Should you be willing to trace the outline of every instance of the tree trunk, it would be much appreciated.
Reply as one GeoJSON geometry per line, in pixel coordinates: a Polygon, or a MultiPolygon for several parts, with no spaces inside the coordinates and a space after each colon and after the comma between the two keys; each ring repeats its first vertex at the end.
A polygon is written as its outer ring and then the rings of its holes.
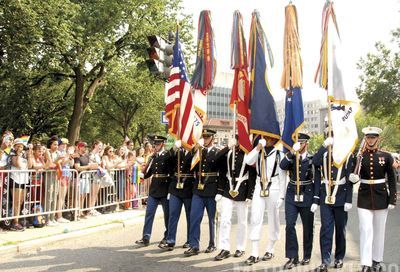
{"type": "Polygon", "coordinates": [[[73,143],[79,139],[80,133],[81,124],[85,113],[85,111],[89,104],[89,102],[92,98],[98,86],[99,86],[103,83],[102,80],[105,74],[105,67],[103,63],[97,65],[93,68],[89,74],[95,73],[95,71],[99,70],[97,74],[95,79],[91,82],[85,91],[84,87],[86,78],[82,73],[81,67],[74,68],[75,73],[76,77],[76,89],[75,94],[74,107],[72,115],[70,121],[68,125],[68,131],[67,136],[70,142],[73,143]]]}
{"type": "Polygon", "coordinates": [[[79,68],[76,68],[75,72],[76,74],[76,86],[74,104],[73,112],[71,116],[70,121],[68,125],[68,130],[67,137],[70,143],[74,144],[79,138],[80,134],[80,129],[85,110],[84,105],[84,78],[79,68]]]}

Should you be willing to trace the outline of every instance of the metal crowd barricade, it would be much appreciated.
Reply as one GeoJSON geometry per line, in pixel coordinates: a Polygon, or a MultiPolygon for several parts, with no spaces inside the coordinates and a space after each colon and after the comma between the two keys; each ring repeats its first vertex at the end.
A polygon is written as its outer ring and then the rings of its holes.
{"type": "Polygon", "coordinates": [[[77,171],[73,169],[64,169],[59,173],[55,170],[38,171],[34,170],[0,170],[0,198],[1,208],[0,219],[2,225],[9,226],[12,220],[18,219],[19,223],[26,224],[27,222],[38,226],[50,220],[54,220],[62,216],[66,217],[66,213],[70,214],[68,219],[72,220],[76,218],[78,210],[77,200],[79,185],[77,181],[78,175],[77,171]],[[40,219],[43,215],[43,220],[40,219]]]}
{"type": "Polygon", "coordinates": [[[9,227],[13,219],[18,219],[20,223],[25,224],[27,221],[34,224],[39,224],[54,220],[63,217],[70,220],[76,220],[79,214],[84,211],[89,211],[107,208],[111,211],[118,209],[120,207],[126,209],[140,207],[142,200],[147,198],[150,184],[149,180],[138,179],[134,180],[131,174],[125,169],[113,169],[109,171],[104,175],[98,171],[86,171],[78,172],[73,169],[64,169],[59,172],[55,170],[38,171],[34,170],[0,170],[0,201],[1,205],[0,220],[0,224],[4,227],[9,227]],[[17,178],[17,182],[13,179],[17,178]],[[43,221],[39,218],[43,217],[43,221]]]}
{"type": "Polygon", "coordinates": [[[110,212],[120,209],[118,208],[126,209],[138,207],[135,203],[139,203],[142,199],[146,199],[147,197],[148,188],[143,187],[140,183],[135,183],[126,169],[112,169],[108,171],[90,170],[92,171],[81,171],[79,174],[80,193],[79,202],[79,208],[80,212],[85,211],[92,213],[98,210],[106,212],[110,212]]]}

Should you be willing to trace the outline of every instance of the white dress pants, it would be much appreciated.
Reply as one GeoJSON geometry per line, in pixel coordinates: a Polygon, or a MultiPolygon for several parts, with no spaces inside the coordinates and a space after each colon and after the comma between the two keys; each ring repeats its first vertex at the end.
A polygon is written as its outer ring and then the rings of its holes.
{"type": "MultiPolygon", "coordinates": [[[[259,242],[261,235],[262,228],[265,209],[267,209],[268,223],[268,240],[266,250],[266,252],[274,253],[274,246],[275,242],[279,239],[280,233],[280,229],[279,208],[278,210],[277,205],[279,198],[279,189],[274,189],[270,190],[268,197],[261,197],[260,195],[261,187],[259,181],[256,184],[252,202],[251,207],[251,221],[250,240],[252,241],[253,247],[255,242],[259,242]]],[[[257,257],[256,252],[252,252],[252,256],[257,257]]]]}
{"type": "Polygon", "coordinates": [[[237,219],[238,223],[236,235],[236,249],[241,251],[245,251],[246,246],[247,226],[247,221],[248,209],[247,205],[245,201],[234,201],[223,196],[219,203],[220,207],[220,224],[218,244],[218,248],[221,249],[230,251],[230,239],[231,221],[233,208],[235,205],[237,212],[237,219]]]}
{"type": "Polygon", "coordinates": [[[385,229],[386,221],[388,213],[388,209],[376,210],[370,210],[366,209],[358,208],[359,223],[360,235],[360,251],[361,265],[372,266],[372,261],[382,262],[383,260],[384,247],[385,235],[385,229]]]}

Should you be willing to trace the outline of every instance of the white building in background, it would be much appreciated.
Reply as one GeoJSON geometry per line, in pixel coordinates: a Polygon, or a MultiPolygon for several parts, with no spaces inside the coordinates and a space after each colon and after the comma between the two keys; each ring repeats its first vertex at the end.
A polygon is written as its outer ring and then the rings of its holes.
{"type": "MultiPolygon", "coordinates": [[[[216,130],[217,132],[216,139],[216,143],[220,145],[227,144],[229,138],[232,134],[232,120],[233,116],[232,111],[229,107],[232,86],[234,77],[233,73],[218,73],[216,79],[213,89],[208,93],[207,102],[207,118],[206,125],[216,130]]],[[[305,124],[305,128],[311,135],[323,133],[325,126],[324,120],[327,115],[327,105],[319,100],[314,100],[312,101],[303,101],[305,124]]],[[[285,113],[284,109],[285,105],[285,100],[276,101],[276,108],[281,131],[282,133],[285,113]]]]}
{"type": "MultiPolygon", "coordinates": [[[[305,130],[312,135],[319,134],[323,133],[325,126],[325,118],[327,115],[327,104],[319,100],[314,100],[312,101],[303,101],[305,126],[304,127],[305,130]]],[[[276,101],[278,119],[279,121],[281,130],[283,130],[283,125],[285,114],[285,101],[276,101]]]]}

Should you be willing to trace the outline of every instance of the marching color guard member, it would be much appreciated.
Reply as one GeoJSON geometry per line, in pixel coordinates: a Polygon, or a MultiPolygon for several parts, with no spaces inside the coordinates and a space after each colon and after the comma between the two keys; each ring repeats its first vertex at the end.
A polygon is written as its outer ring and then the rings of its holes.
{"type": "Polygon", "coordinates": [[[201,153],[201,158],[196,167],[196,180],[193,186],[193,192],[190,217],[189,242],[190,248],[184,252],[184,256],[191,256],[199,254],[200,230],[201,222],[203,218],[204,210],[205,208],[207,210],[209,225],[209,244],[204,253],[210,253],[216,250],[215,241],[215,227],[216,205],[215,197],[217,193],[217,188],[219,176],[219,151],[213,144],[215,131],[210,129],[205,128],[202,132],[205,147],[200,149],[201,153]]]}
{"type": "Polygon", "coordinates": [[[298,253],[299,249],[295,227],[298,215],[300,214],[303,226],[303,259],[300,263],[302,265],[309,265],[312,251],[314,221],[314,213],[311,212],[310,208],[313,202],[314,189],[313,176],[312,157],[307,152],[308,141],[310,137],[304,133],[298,133],[298,142],[293,145],[293,152],[288,152],[282,160],[279,166],[284,170],[288,170],[290,180],[286,190],[285,205],[286,233],[285,247],[286,257],[289,259],[284,266],[284,269],[291,269],[299,264],[299,255],[298,253]],[[299,181],[297,183],[297,165],[295,151],[299,153],[298,170],[299,181]]]}
{"type": "Polygon", "coordinates": [[[251,205],[251,226],[250,237],[252,248],[251,256],[244,263],[251,265],[259,261],[259,243],[261,236],[261,232],[265,210],[267,208],[268,224],[268,241],[265,253],[262,260],[266,261],[274,258],[274,245],[279,238],[280,234],[280,230],[279,207],[283,204],[287,180],[287,173],[278,166],[284,156],[282,152],[273,147],[277,140],[270,137],[265,137],[264,139],[260,139],[257,146],[247,155],[245,160],[248,165],[252,165],[256,164],[257,176],[254,195],[251,205]]]}
{"type": "Polygon", "coordinates": [[[135,242],[138,244],[148,246],[149,244],[154,218],[158,205],[161,204],[163,209],[165,229],[163,240],[159,243],[159,247],[164,247],[166,243],[166,238],[168,231],[168,224],[169,210],[167,197],[170,180],[169,176],[170,170],[173,167],[171,163],[171,153],[164,150],[164,146],[166,138],[162,136],[154,136],[155,151],[150,160],[149,164],[146,168],[144,178],[152,177],[147,204],[142,239],[135,242]]]}
{"type": "Polygon", "coordinates": [[[220,216],[220,227],[219,231],[218,248],[222,250],[215,258],[216,261],[222,260],[231,256],[230,249],[230,241],[229,241],[231,226],[231,222],[233,207],[236,207],[238,225],[236,235],[236,251],[233,257],[241,257],[244,253],[246,246],[248,203],[250,203],[253,195],[256,175],[255,168],[245,163],[245,153],[239,146],[234,139],[228,146],[219,152],[224,155],[221,160],[223,159],[221,175],[218,185],[218,192],[215,199],[219,203],[221,211],[220,216]],[[234,165],[231,164],[234,159],[234,165]]]}
{"type": "Polygon", "coordinates": [[[192,196],[192,192],[194,180],[194,171],[190,169],[193,156],[192,157],[192,152],[181,148],[181,139],[175,142],[173,149],[173,161],[172,163],[175,167],[174,171],[171,175],[171,180],[168,197],[169,201],[169,219],[167,240],[167,244],[163,248],[171,251],[174,249],[176,238],[177,227],[181,212],[182,206],[183,205],[185,209],[187,228],[187,242],[183,245],[183,249],[189,247],[189,237],[190,215],[192,196]],[[180,153],[178,157],[178,152],[180,153]]]}
{"type": "Polygon", "coordinates": [[[351,182],[357,182],[360,177],[360,182],[357,205],[358,209],[360,234],[360,254],[362,269],[363,272],[368,271],[381,271],[382,268],[380,264],[383,260],[385,233],[385,228],[388,210],[395,208],[396,200],[396,185],[392,166],[393,162],[392,156],[388,153],[378,149],[379,136],[382,130],[376,127],[367,127],[362,130],[365,136],[365,149],[362,149],[361,155],[358,159],[357,164],[360,165],[360,169],[356,169],[356,174],[352,174],[350,178],[351,182]]]}
{"type": "Polygon", "coordinates": [[[328,137],[313,158],[313,163],[315,167],[314,190],[314,202],[311,207],[311,211],[315,213],[319,204],[320,206],[321,223],[320,234],[320,245],[322,264],[314,271],[327,272],[331,261],[333,238],[334,230],[335,232],[335,255],[334,268],[342,268],[346,250],[346,227],[348,215],[348,211],[352,208],[352,184],[349,180],[350,175],[354,169],[354,158],[352,154],[349,155],[346,161],[342,166],[338,168],[334,165],[333,157],[329,160],[329,154],[328,149],[333,143],[333,137],[328,137]],[[329,162],[332,164],[329,169],[329,162]],[[330,177],[331,183],[328,182],[330,177]],[[329,175],[329,171],[332,173],[329,175]]]}

